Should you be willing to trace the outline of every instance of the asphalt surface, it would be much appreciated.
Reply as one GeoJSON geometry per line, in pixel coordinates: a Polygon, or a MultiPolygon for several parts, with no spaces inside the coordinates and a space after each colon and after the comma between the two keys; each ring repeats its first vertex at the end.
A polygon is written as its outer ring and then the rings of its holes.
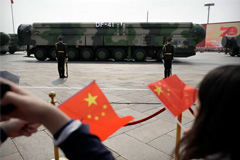
{"type": "MultiPolygon", "coordinates": [[[[95,79],[97,83],[112,105],[114,109],[119,116],[124,116],[131,115],[137,120],[141,119],[161,109],[163,106],[149,90],[147,84],[160,80],[164,77],[164,68],[162,63],[153,61],[141,62],[111,62],[113,61],[102,62],[94,61],[90,62],[76,61],[68,63],[69,75],[69,79],[58,79],[57,61],[37,61],[33,56],[27,57],[25,52],[19,52],[12,54],[0,55],[0,70],[6,70],[20,75],[20,86],[30,91],[44,100],[49,101],[48,93],[51,91],[56,91],[56,100],[62,103],[95,79]]],[[[173,117],[165,110],[163,113],[145,122],[133,126],[123,127],[103,142],[109,149],[117,160],[170,160],[174,159],[173,151],[175,146],[176,128],[176,123],[173,117]]],[[[44,126],[41,126],[38,131],[30,137],[9,138],[0,148],[0,160],[48,160],[54,158],[53,142],[52,136],[44,126]]],[[[202,54],[198,52],[196,56],[185,58],[175,58],[173,65],[173,74],[177,74],[180,79],[189,85],[198,88],[198,84],[209,71],[219,66],[231,64],[240,64],[240,57],[232,57],[223,53],[206,52],[202,54]]],[[[194,118],[188,110],[183,113],[183,123],[185,128],[190,128],[194,118]]],[[[61,151],[60,156],[65,156],[61,151]]]]}

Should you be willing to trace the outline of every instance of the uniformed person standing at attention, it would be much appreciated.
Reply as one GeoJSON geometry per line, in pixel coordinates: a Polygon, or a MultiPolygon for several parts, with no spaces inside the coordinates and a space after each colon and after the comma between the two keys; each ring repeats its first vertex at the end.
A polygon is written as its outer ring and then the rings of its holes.
{"type": "Polygon", "coordinates": [[[59,77],[62,78],[68,78],[63,74],[65,73],[64,70],[64,65],[66,60],[66,62],[68,61],[67,46],[64,42],[63,44],[63,37],[61,36],[60,35],[58,39],[59,41],[59,42],[55,44],[56,48],[56,56],[58,63],[58,67],[59,77]]]}
{"type": "Polygon", "coordinates": [[[174,58],[174,47],[175,46],[171,45],[171,38],[167,38],[167,44],[163,46],[163,52],[164,68],[165,68],[164,73],[165,77],[163,78],[166,78],[170,76],[171,74],[172,62],[174,58]]]}

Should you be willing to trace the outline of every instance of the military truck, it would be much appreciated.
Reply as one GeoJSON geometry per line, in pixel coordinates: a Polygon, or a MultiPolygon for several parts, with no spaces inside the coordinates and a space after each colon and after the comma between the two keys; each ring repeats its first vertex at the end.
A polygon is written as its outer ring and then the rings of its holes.
{"type": "Polygon", "coordinates": [[[0,32],[0,48],[1,54],[5,54],[6,52],[7,50],[8,52],[8,46],[7,45],[9,42],[11,37],[7,34],[3,32],[0,32]]]}
{"type": "Polygon", "coordinates": [[[236,54],[239,58],[240,56],[240,35],[236,36],[224,36],[222,39],[222,46],[225,47],[225,51],[226,55],[228,52],[230,56],[235,56],[236,54]]]}
{"type": "Polygon", "coordinates": [[[204,39],[206,33],[204,28],[200,24],[186,23],[137,23],[101,22],[96,23],[43,23],[23,24],[18,27],[18,36],[20,41],[24,44],[28,46],[27,50],[28,54],[34,54],[36,58],[41,61],[45,60],[48,58],[55,59],[55,44],[59,36],[64,36],[64,41],[68,47],[68,54],[69,60],[98,60],[102,61],[110,59],[114,59],[116,61],[122,61],[125,59],[133,59],[136,61],[144,61],[147,57],[154,59],[161,60],[161,56],[162,48],[169,36],[172,37],[172,42],[175,47],[175,57],[187,57],[195,55],[195,51],[196,45],[204,39]]]}
{"type": "Polygon", "coordinates": [[[26,46],[23,45],[18,39],[18,35],[16,34],[9,34],[2,32],[0,32],[0,36],[1,44],[0,46],[1,54],[6,54],[8,51],[10,54],[14,54],[17,51],[24,51],[26,50],[26,46]]]}

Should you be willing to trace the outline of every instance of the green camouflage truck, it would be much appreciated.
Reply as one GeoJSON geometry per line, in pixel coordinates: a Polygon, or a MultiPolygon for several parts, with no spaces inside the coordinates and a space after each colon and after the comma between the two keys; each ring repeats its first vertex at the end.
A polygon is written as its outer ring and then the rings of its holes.
{"type": "Polygon", "coordinates": [[[0,39],[1,43],[0,48],[1,54],[6,54],[8,51],[10,54],[14,54],[17,51],[24,51],[26,50],[26,46],[21,43],[18,39],[18,35],[16,34],[9,34],[2,32],[0,32],[0,39]]]}
{"type": "Polygon", "coordinates": [[[9,48],[8,50],[8,45],[11,38],[10,35],[7,34],[3,32],[0,32],[0,48],[1,54],[6,54],[4,53],[8,52],[9,48]]]}
{"type": "Polygon", "coordinates": [[[55,44],[59,36],[64,36],[64,41],[68,47],[68,54],[69,60],[98,60],[102,61],[110,59],[114,59],[116,61],[122,61],[125,59],[133,59],[136,61],[144,61],[147,57],[154,59],[161,60],[162,47],[166,42],[167,37],[172,36],[172,43],[175,47],[175,57],[187,57],[195,55],[195,46],[205,38],[206,31],[200,24],[186,23],[136,23],[100,22],[95,23],[34,23],[31,25],[27,24],[23,24],[18,27],[18,35],[21,42],[28,46],[27,53],[35,55],[36,59],[40,60],[44,60],[48,58],[55,59],[55,44]]]}
{"type": "Polygon", "coordinates": [[[239,58],[240,56],[240,35],[236,36],[224,36],[222,39],[222,45],[225,49],[225,53],[227,54],[228,52],[230,56],[235,56],[236,54],[239,58]]]}

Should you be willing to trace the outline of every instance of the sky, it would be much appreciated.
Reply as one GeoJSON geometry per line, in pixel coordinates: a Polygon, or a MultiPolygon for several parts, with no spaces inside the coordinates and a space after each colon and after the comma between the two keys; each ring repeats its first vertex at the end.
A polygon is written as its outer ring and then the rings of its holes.
{"type": "Polygon", "coordinates": [[[13,25],[11,7],[11,0],[0,0],[0,32],[11,33],[17,33],[17,29],[20,24],[31,24],[37,22],[90,22],[147,22],[147,11],[148,13],[148,22],[190,22],[202,24],[207,23],[208,7],[204,7],[204,4],[208,3],[212,3],[216,4],[210,8],[210,17],[209,22],[214,23],[240,21],[240,0],[13,0],[14,2],[12,5],[14,21],[14,30],[13,25]]]}

